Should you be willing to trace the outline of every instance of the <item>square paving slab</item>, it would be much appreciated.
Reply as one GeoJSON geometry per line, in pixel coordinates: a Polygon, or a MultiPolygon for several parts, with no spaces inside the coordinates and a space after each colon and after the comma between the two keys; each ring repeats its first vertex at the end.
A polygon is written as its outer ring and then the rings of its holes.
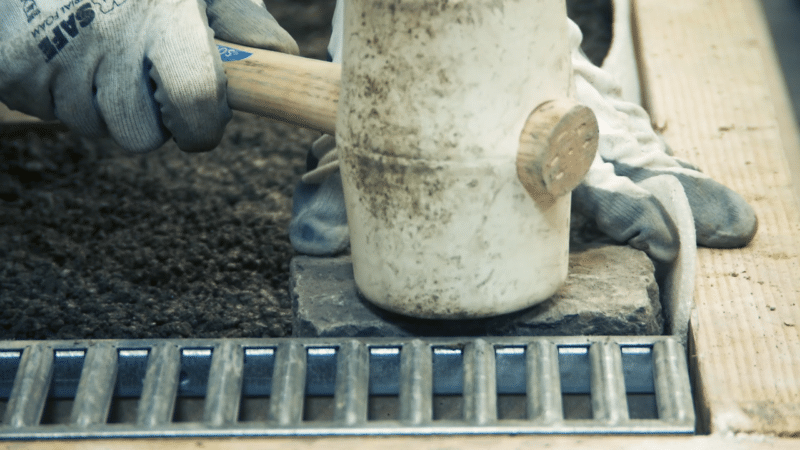
{"type": "Polygon", "coordinates": [[[517,312],[482,320],[426,320],[407,317],[380,309],[359,295],[354,280],[350,255],[331,258],[297,256],[291,262],[291,292],[293,303],[293,337],[362,337],[449,336],[511,336],[516,335],[539,336],[576,335],[663,335],[664,323],[653,265],[645,253],[626,246],[598,244],[573,245],[570,254],[569,276],[565,285],[551,298],[533,307],[517,312]]]}

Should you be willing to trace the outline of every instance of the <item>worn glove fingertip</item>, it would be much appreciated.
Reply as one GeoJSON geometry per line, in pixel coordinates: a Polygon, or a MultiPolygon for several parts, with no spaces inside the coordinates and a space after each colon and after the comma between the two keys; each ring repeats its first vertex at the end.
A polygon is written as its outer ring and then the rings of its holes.
{"type": "Polygon", "coordinates": [[[730,206],[724,214],[718,216],[718,220],[705,223],[697,223],[697,238],[698,244],[712,248],[739,248],[746,247],[754,238],[757,233],[759,222],[751,206],[742,200],[741,202],[729,202],[730,206]]]}
{"type": "Polygon", "coordinates": [[[211,151],[217,147],[222,140],[223,132],[213,133],[205,132],[197,134],[199,138],[179,138],[172,136],[179,149],[188,153],[199,153],[211,151]]]}
{"type": "Polygon", "coordinates": [[[213,45],[209,38],[208,51],[201,50],[191,57],[188,52],[179,53],[184,62],[164,51],[171,46],[165,45],[152,54],[153,63],[149,73],[155,87],[152,95],[159,107],[161,120],[180,149],[186,152],[205,152],[213,149],[220,143],[226,127],[232,116],[232,112],[228,104],[226,90],[226,78],[216,51],[210,51],[213,45]],[[186,61],[191,61],[192,65],[187,67],[186,61]]]}
{"type": "Polygon", "coordinates": [[[227,124],[233,115],[227,105],[213,107],[197,106],[197,111],[210,111],[207,115],[195,114],[189,114],[179,115],[174,112],[162,114],[164,125],[171,133],[172,138],[182,151],[193,153],[210,151],[220,144],[227,124]]]}
{"type": "Polygon", "coordinates": [[[276,51],[295,55],[299,54],[299,47],[290,34],[278,24],[277,20],[269,13],[262,1],[258,0],[230,0],[209,2],[207,12],[209,25],[214,31],[216,37],[237,44],[276,51]]]}
{"type": "Polygon", "coordinates": [[[222,140],[226,126],[232,118],[232,114],[230,108],[225,105],[220,105],[215,108],[198,108],[198,110],[213,110],[213,118],[205,117],[194,119],[182,120],[180,124],[171,123],[167,120],[164,121],[168,129],[174,129],[172,127],[179,127],[184,131],[179,134],[173,134],[173,138],[177,146],[184,152],[193,153],[206,152],[212,150],[217,147],[222,140]]]}
{"type": "Polygon", "coordinates": [[[302,182],[298,183],[293,196],[293,204],[292,219],[289,226],[289,237],[293,247],[299,253],[318,256],[333,256],[346,250],[350,243],[347,219],[341,180],[339,173],[332,173],[321,185],[313,185],[302,182]]]}
{"type": "Polygon", "coordinates": [[[148,136],[149,139],[144,140],[142,139],[133,141],[129,139],[121,139],[117,137],[114,137],[115,142],[126,152],[137,154],[149,153],[159,148],[167,142],[169,138],[169,134],[165,134],[160,137],[153,135],[148,136]]]}
{"type": "Polygon", "coordinates": [[[275,26],[269,26],[265,24],[252,25],[246,29],[240,28],[233,32],[220,25],[212,26],[216,37],[236,44],[275,51],[288,54],[299,55],[299,46],[289,33],[280,27],[275,22],[275,26]]]}
{"type": "Polygon", "coordinates": [[[698,244],[709,248],[739,248],[747,246],[753,239],[758,229],[758,219],[754,210],[740,194],[709,177],[687,171],[676,171],[672,174],[681,182],[690,204],[695,223],[698,244]]]}

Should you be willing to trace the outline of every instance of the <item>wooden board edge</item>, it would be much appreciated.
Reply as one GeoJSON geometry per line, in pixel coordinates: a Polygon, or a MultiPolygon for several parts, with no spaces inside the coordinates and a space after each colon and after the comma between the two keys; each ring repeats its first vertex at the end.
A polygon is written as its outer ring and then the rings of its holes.
{"type": "MultiPolygon", "coordinates": [[[[698,433],[712,433],[717,436],[747,433],[755,436],[767,434],[785,438],[800,438],[800,403],[791,402],[777,403],[769,400],[745,402],[737,401],[723,391],[712,381],[705,379],[703,374],[713,372],[704,366],[704,358],[698,354],[696,340],[699,336],[697,311],[695,310],[690,321],[688,341],[688,353],[691,378],[696,405],[698,433]]],[[[740,0],[747,12],[763,62],[765,77],[763,81],[768,88],[774,110],[782,148],[775,150],[781,152],[788,164],[787,169],[791,177],[791,189],[794,195],[794,205],[800,207],[800,136],[794,111],[790,103],[788,93],[763,9],[758,0],[740,0]]],[[[651,115],[654,127],[658,130],[667,128],[669,119],[654,101],[648,75],[650,71],[643,55],[639,16],[639,1],[634,1],[632,11],[632,30],[639,71],[643,105],[651,115]]],[[[796,444],[800,449],[800,441],[796,444]]]]}

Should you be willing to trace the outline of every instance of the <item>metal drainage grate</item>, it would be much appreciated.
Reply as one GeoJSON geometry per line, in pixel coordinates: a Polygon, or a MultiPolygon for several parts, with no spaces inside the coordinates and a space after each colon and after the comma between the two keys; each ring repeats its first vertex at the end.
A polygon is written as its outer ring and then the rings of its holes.
{"type": "Polygon", "coordinates": [[[466,339],[269,339],[187,340],[21,341],[0,343],[0,406],[5,408],[0,437],[7,439],[46,439],[173,436],[336,435],[544,433],[693,433],[695,421],[684,348],[670,337],[515,338],[466,339]]]}

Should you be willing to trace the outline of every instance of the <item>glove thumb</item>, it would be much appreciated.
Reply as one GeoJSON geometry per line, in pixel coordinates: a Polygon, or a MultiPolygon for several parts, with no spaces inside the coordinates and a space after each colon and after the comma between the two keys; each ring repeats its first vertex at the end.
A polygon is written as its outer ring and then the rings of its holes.
{"type": "Polygon", "coordinates": [[[298,45],[288,32],[281,27],[276,20],[267,10],[262,0],[235,0],[215,1],[207,0],[207,12],[209,26],[214,30],[216,37],[233,43],[282,52],[297,55],[299,51],[298,45]]]}

